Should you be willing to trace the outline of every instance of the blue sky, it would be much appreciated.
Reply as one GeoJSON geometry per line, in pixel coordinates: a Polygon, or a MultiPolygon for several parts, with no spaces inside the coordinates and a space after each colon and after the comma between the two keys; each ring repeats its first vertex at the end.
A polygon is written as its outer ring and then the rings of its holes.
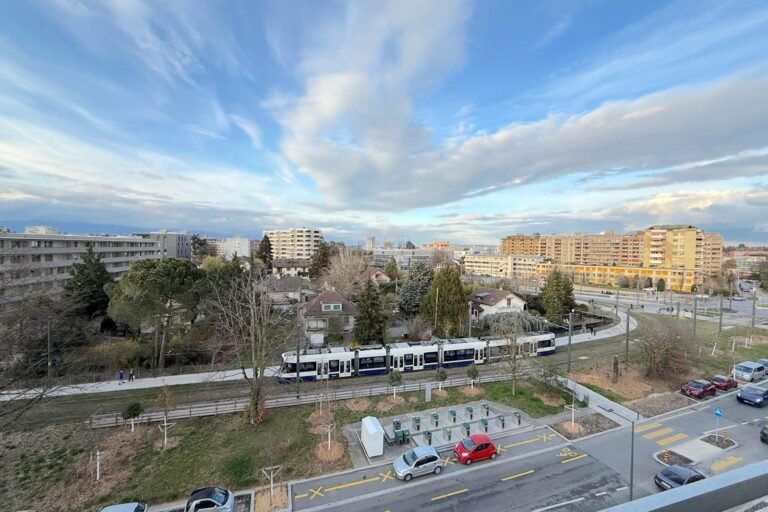
{"type": "Polygon", "coordinates": [[[391,1],[131,1],[36,0],[0,3],[0,223],[43,222],[54,225],[102,224],[260,236],[263,229],[297,226],[320,226],[328,238],[357,241],[370,231],[380,239],[424,241],[434,238],[495,244],[502,235],[518,232],[588,232],[641,229],[655,223],[691,223],[723,233],[728,241],[768,241],[768,4],[761,1],[632,2],[628,1],[391,1]]]}

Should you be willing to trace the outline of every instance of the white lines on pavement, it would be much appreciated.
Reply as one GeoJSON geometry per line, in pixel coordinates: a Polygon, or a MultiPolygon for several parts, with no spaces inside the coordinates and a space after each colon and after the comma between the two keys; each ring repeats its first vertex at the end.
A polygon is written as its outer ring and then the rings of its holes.
{"type": "Polygon", "coordinates": [[[545,507],[534,510],[533,512],[542,512],[550,510],[574,503],[580,502],[585,500],[585,497],[581,497],[575,499],[563,502],[545,507]]]}
{"type": "Polygon", "coordinates": [[[606,491],[601,491],[603,492],[596,493],[595,496],[597,497],[604,496],[610,494],[606,491]]]}
{"type": "Polygon", "coordinates": [[[616,489],[617,493],[618,492],[628,489],[628,487],[627,486],[623,486],[616,489]]]}

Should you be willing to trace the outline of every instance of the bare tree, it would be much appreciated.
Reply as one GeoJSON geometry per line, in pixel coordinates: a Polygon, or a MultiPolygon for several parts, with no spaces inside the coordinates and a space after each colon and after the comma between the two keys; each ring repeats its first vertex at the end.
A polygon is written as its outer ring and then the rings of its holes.
{"type": "Polygon", "coordinates": [[[638,338],[638,344],[646,375],[650,377],[663,378],[670,378],[680,374],[686,374],[691,365],[687,359],[689,344],[686,337],[676,323],[661,320],[656,322],[641,326],[638,338]]]}
{"type": "Polygon", "coordinates": [[[431,260],[432,268],[436,268],[445,265],[452,264],[453,260],[451,254],[444,250],[436,249],[432,251],[431,260]]]}
{"type": "Polygon", "coordinates": [[[326,279],[326,283],[346,298],[359,293],[362,287],[364,274],[368,267],[368,261],[362,253],[343,246],[339,248],[338,253],[331,257],[326,279]]]}
{"type": "Polygon", "coordinates": [[[536,346],[519,345],[519,337],[528,332],[539,329],[544,328],[544,320],[524,312],[518,313],[504,313],[490,316],[485,319],[486,326],[493,337],[506,339],[507,343],[504,347],[504,361],[507,365],[510,373],[513,396],[516,392],[516,384],[522,364],[520,360],[528,357],[536,351],[536,346]]]}
{"type": "Polygon", "coordinates": [[[271,354],[289,338],[295,327],[290,320],[290,313],[274,308],[268,293],[268,285],[257,271],[248,271],[225,281],[221,280],[211,283],[211,291],[206,306],[218,336],[228,341],[234,349],[241,366],[243,376],[250,384],[250,422],[257,425],[267,417],[265,404],[267,392],[265,371],[271,354]],[[249,368],[253,371],[250,377],[245,368],[249,368]]]}
{"type": "Polygon", "coordinates": [[[432,330],[431,324],[424,319],[420,314],[406,320],[406,327],[410,338],[416,340],[427,340],[431,338],[432,330]]]}

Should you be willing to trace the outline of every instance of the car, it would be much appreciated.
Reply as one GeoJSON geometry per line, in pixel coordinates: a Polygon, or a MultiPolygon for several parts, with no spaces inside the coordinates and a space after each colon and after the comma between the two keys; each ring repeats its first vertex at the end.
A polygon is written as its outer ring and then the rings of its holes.
{"type": "Polygon", "coordinates": [[[734,378],[735,378],[749,382],[759,381],[765,377],[765,366],[751,361],[744,361],[744,362],[737,364],[734,369],[733,374],[734,378]]]}
{"type": "Polygon", "coordinates": [[[768,425],[764,426],[763,426],[760,432],[760,438],[761,442],[768,444],[768,425]]]}
{"type": "Polygon", "coordinates": [[[435,449],[431,446],[420,446],[409,450],[402,456],[395,459],[393,463],[393,469],[396,477],[407,482],[416,476],[421,476],[427,474],[439,474],[443,471],[445,463],[440,457],[435,449]]]}
{"type": "Polygon", "coordinates": [[[756,362],[757,364],[762,365],[767,368],[768,368],[768,359],[757,359],[756,362]]]}
{"type": "Polygon", "coordinates": [[[703,475],[690,468],[676,465],[671,465],[666,468],[655,475],[654,480],[656,486],[663,490],[668,490],[699,481],[705,479],[703,475]]]}
{"type": "Polygon", "coordinates": [[[737,301],[744,301],[746,300],[745,297],[738,295],[734,295],[732,298],[732,300],[737,301]]]}
{"type": "Polygon", "coordinates": [[[741,389],[737,394],[737,402],[744,403],[758,407],[762,407],[768,404],[768,390],[755,386],[750,385],[741,389]]]}
{"type": "Polygon", "coordinates": [[[149,508],[148,505],[137,502],[133,502],[131,503],[118,504],[105,507],[99,510],[101,512],[149,512],[149,508]]]}
{"type": "Polygon", "coordinates": [[[727,391],[738,387],[737,381],[731,377],[723,375],[714,375],[710,380],[711,384],[716,388],[723,391],[727,391]]]}
{"type": "Polygon", "coordinates": [[[474,434],[458,442],[454,449],[454,453],[459,463],[469,465],[473,462],[488,459],[494,460],[497,456],[498,452],[491,438],[485,434],[474,434]]]}
{"type": "Polygon", "coordinates": [[[186,512],[196,512],[200,511],[211,512],[234,512],[234,494],[229,490],[218,487],[206,487],[197,489],[192,492],[184,510],[186,512]]]}
{"type": "Polygon", "coordinates": [[[703,399],[707,396],[716,396],[716,387],[708,381],[704,380],[694,380],[681,385],[681,391],[684,395],[699,399],[703,399]]]}

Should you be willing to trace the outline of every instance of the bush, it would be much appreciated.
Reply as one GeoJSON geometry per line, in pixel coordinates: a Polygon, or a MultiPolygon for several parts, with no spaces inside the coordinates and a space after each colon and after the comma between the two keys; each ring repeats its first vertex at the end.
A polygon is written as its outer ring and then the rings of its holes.
{"type": "Polygon", "coordinates": [[[137,402],[132,402],[127,404],[122,413],[122,417],[127,420],[139,417],[143,413],[144,409],[141,403],[137,402]]]}

